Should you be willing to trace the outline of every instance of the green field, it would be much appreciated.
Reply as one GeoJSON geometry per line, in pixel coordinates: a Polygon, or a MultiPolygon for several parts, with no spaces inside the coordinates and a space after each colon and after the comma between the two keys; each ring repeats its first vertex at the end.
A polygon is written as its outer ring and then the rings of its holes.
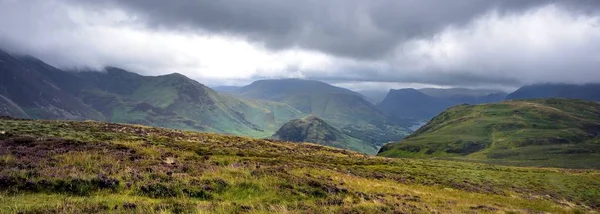
{"type": "Polygon", "coordinates": [[[600,207],[600,171],[547,168],[515,167],[441,160],[395,159],[368,156],[358,153],[311,144],[296,144],[223,135],[189,132],[147,127],[96,122],[41,121],[1,119],[0,127],[0,213],[433,213],[545,213],[583,213],[597,211],[600,207]]]}
{"type": "Polygon", "coordinates": [[[527,166],[541,166],[575,168],[600,168],[600,104],[596,102],[566,99],[539,99],[510,101],[495,104],[473,105],[461,105],[450,109],[440,114],[423,127],[410,136],[400,142],[387,145],[380,150],[379,156],[396,157],[443,158],[482,162],[527,166]]]}

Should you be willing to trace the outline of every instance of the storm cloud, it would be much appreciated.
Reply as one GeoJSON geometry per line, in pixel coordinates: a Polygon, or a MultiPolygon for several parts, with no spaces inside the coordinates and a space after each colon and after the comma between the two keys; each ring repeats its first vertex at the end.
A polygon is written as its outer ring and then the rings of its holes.
{"type": "Polygon", "coordinates": [[[111,7],[126,10],[143,20],[147,25],[159,28],[198,28],[206,31],[238,35],[256,41],[263,42],[271,48],[282,49],[298,46],[302,48],[312,49],[336,55],[360,58],[378,58],[391,52],[395,46],[407,40],[431,36],[450,26],[461,26],[492,10],[507,15],[522,12],[533,7],[554,4],[584,12],[595,12],[600,2],[592,0],[575,1],[519,0],[457,0],[453,1],[433,0],[374,0],[370,1],[358,0],[316,0],[294,1],[270,0],[196,0],[174,1],[152,0],[132,0],[84,1],[79,0],[75,2],[86,3],[92,8],[111,7]]]}
{"type": "Polygon", "coordinates": [[[317,0],[295,1],[269,0],[188,0],[174,1],[152,0],[32,0],[28,1],[0,0],[0,47],[14,52],[33,55],[57,66],[66,68],[116,66],[151,75],[178,72],[208,84],[244,84],[259,78],[296,77],[322,80],[351,87],[352,83],[370,82],[422,84],[449,87],[482,87],[507,88],[539,82],[558,82],[577,83],[600,82],[600,72],[596,69],[600,63],[600,1],[534,0],[460,0],[454,1],[432,0],[317,0]]]}

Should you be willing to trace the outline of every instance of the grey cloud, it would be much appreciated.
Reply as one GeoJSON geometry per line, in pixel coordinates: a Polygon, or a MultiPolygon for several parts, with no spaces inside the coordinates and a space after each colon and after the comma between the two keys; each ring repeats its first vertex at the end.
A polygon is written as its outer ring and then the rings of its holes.
{"type": "MultiPolygon", "coordinates": [[[[583,37],[563,37],[550,41],[559,44],[541,52],[527,45],[533,41],[506,41],[501,34],[474,33],[479,27],[472,23],[493,10],[497,11],[500,17],[520,14],[552,3],[572,14],[584,14],[598,16],[599,0],[452,0],[316,0],[296,1],[274,0],[181,0],[175,1],[153,0],[34,0],[24,1],[0,0],[0,48],[12,49],[39,57],[54,65],[79,67],[84,66],[100,67],[109,65],[121,67],[145,74],[162,74],[170,72],[179,72],[208,84],[243,84],[256,79],[290,77],[300,74],[307,78],[327,81],[333,83],[358,82],[409,83],[463,87],[497,86],[512,87],[539,82],[566,82],[571,83],[600,82],[597,68],[600,63],[600,31],[585,29],[582,33],[583,37]],[[122,36],[121,32],[105,32],[100,29],[77,22],[77,17],[70,17],[65,11],[73,9],[83,9],[79,15],[92,16],[117,9],[136,17],[133,28],[140,27],[145,34],[180,33],[184,36],[198,34],[242,37],[275,50],[294,48],[316,50],[324,53],[337,65],[319,70],[303,70],[302,66],[291,62],[289,68],[274,72],[257,72],[256,76],[245,78],[209,78],[194,69],[202,64],[196,63],[196,58],[188,56],[187,60],[181,61],[181,49],[169,48],[171,43],[152,45],[159,40],[149,36],[147,43],[127,44],[137,38],[120,40],[110,38],[122,36]],[[412,53],[420,47],[407,45],[419,40],[435,43],[439,36],[447,32],[449,27],[455,28],[456,38],[467,57],[449,59],[460,61],[460,65],[447,66],[431,53],[412,53]],[[16,5],[15,8],[1,7],[3,5],[16,5]],[[369,67],[371,63],[385,65],[369,67]]],[[[579,20],[568,17],[569,21],[544,30],[549,32],[560,31],[579,20]]],[[[184,44],[182,49],[193,49],[184,44]]],[[[499,28],[505,32],[513,29],[499,28]]],[[[206,60],[198,56],[197,61],[206,60]]],[[[194,46],[198,50],[204,47],[194,46]]]]}
{"type": "Polygon", "coordinates": [[[327,76],[323,75],[316,75],[308,76],[305,78],[326,81],[331,83],[350,82],[369,82],[392,83],[414,83],[434,85],[440,85],[452,87],[462,87],[467,86],[471,87],[488,86],[498,86],[517,87],[525,84],[517,78],[513,77],[491,76],[486,74],[457,71],[449,73],[430,72],[426,75],[420,74],[412,74],[409,72],[394,75],[388,72],[374,71],[367,71],[363,70],[361,71],[347,72],[355,74],[354,76],[342,75],[331,75],[327,76]]]}
{"type": "Polygon", "coordinates": [[[396,45],[409,39],[430,36],[450,25],[461,25],[493,9],[506,13],[516,12],[536,6],[553,3],[559,3],[569,7],[588,10],[598,7],[600,1],[590,0],[571,1],[563,0],[455,0],[451,1],[433,0],[326,0],[283,1],[279,0],[208,0],[186,1],[142,0],[111,0],[107,1],[85,0],[71,0],[95,7],[112,7],[121,8],[140,16],[148,25],[163,28],[200,28],[206,31],[240,36],[262,43],[273,49],[280,49],[295,47],[316,50],[339,56],[357,58],[376,59],[389,53],[396,45]]]}

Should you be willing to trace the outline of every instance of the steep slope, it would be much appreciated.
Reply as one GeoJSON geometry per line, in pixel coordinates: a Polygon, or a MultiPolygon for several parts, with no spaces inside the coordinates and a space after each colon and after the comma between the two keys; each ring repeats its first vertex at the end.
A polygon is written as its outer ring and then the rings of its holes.
{"type": "Polygon", "coordinates": [[[584,85],[564,84],[538,84],[536,85],[524,86],[520,88],[516,91],[508,95],[507,98],[511,100],[516,99],[546,98],[567,98],[600,101],[600,84],[588,84],[584,85]]]}
{"type": "Polygon", "coordinates": [[[11,116],[21,118],[30,118],[30,116],[22,109],[15,103],[13,101],[2,95],[0,95],[0,115],[11,116]]]}
{"type": "Polygon", "coordinates": [[[282,126],[272,137],[274,139],[295,142],[310,142],[322,145],[357,151],[369,154],[375,154],[378,148],[375,147],[369,144],[351,137],[321,119],[311,115],[300,119],[292,120],[282,126]]]}
{"type": "Polygon", "coordinates": [[[218,92],[228,93],[237,91],[238,90],[242,87],[236,86],[215,86],[210,88],[218,92]]]}
{"type": "MultiPolygon", "coordinates": [[[[241,95],[245,97],[278,101],[284,101],[289,98],[290,95],[315,95],[319,93],[330,94],[339,94],[354,95],[362,97],[360,94],[344,88],[336,87],[320,81],[296,79],[273,79],[269,80],[260,80],[252,83],[237,90],[237,94],[241,95]]],[[[304,112],[311,112],[310,105],[303,107],[299,106],[298,109],[304,112]]]]}
{"type": "MultiPolygon", "coordinates": [[[[269,136],[282,124],[291,119],[302,117],[302,113],[287,105],[264,101],[253,101],[238,99],[226,94],[220,94],[201,84],[180,74],[172,74],[160,76],[143,76],[115,68],[107,68],[107,72],[81,72],[76,74],[86,80],[96,87],[125,99],[148,105],[163,110],[166,114],[173,113],[196,122],[219,132],[255,136],[269,136]]],[[[118,118],[129,114],[112,115],[114,120],[127,120],[130,118],[118,118]]]]}
{"type": "Polygon", "coordinates": [[[407,135],[410,131],[391,121],[374,105],[366,100],[361,94],[343,88],[337,87],[318,81],[294,79],[280,79],[278,80],[260,80],[239,89],[235,94],[239,96],[250,98],[270,100],[285,103],[301,111],[306,114],[311,114],[327,121],[347,134],[353,137],[371,144],[377,147],[382,145],[387,142],[400,139],[407,135]]]}
{"type": "Polygon", "coordinates": [[[419,121],[426,121],[450,107],[461,104],[477,104],[498,102],[505,99],[506,93],[489,90],[479,90],[455,88],[443,89],[426,88],[424,89],[409,89],[391,90],[383,101],[377,105],[385,114],[401,119],[419,121]]]}
{"type": "Polygon", "coordinates": [[[479,97],[486,96],[490,94],[504,93],[498,90],[480,89],[455,88],[423,88],[421,89],[417,89],[421,92],[428,95],[433,97],[444,98],[449,98],[457,96],[462,96],[479,97]]]}
{"type": "Polygon", "coordinates": [[[357,91],[365,97],[365,99],[372,103],[376,105],[382,101],[384,100],[387,95],[388,91],[382,90],[360,90],[362,91],[357,91]]]}
{"type": "Polygon", "coordinates": [[[600,210],[600,170],[569,170],[496,166],[450,161],[381,158],[313,144],[277,142],[224,135],[188,132],[139,126],[93,122],[14,120],[0,117],[0,213],[481,213],[592,213],[600,210]]]}
{"type": "Polygon", "coordinates": [[[509,101],[495,104],[473,105],[461,105],[450,109],[437,116],[426,125],[410,136],[399,142],[386,145],[380,150],[379,155],[389,157],[455,157],[461,159],[524,165],[532,165],[587,168],[600,168],[600,103],[594,102],[565,99],[539,99],[535,100],[509,101]]]}
{"type": "Polygon", "coordinates": [[[0,114],[6,114],[16,116],[25,116],[29,118],[64,119],[71,119],[82,120],[86,119],[103,120],[103,115],[86,105],[78,99],[68,92],[68,88],[57,84],[53,80],[51,74],[55,73],[57,69],[50,66],[43,66],[37,62],[27,57],[15,57],[0,50],[0,103],[2,111],[0,114]]]}
{"type": "Polygon", "coordinates": [[[423,89],[419,89],[419,91],[427,95],[449,101],[455,104],[478,104],[499,102],[504,100],[508,94],[504,92],[495,90],[481,89],[452,88],[445,89],[431,88],[425,88],[423,89]]]}
{"type": "Polygon", "coordinates": [[[415,89],[401,89],[399,90],[391,90],[383,101],[378,104],[379,109],[385,113],[394,117],[402,119],[402,118],[415,119],[425,119],[433,117],[440,112],[453,105],[455,103],[429,96],[415,89]]]}
{"type": "Polygon", "coordinates": [[[102,71],[67,72],[53,67],[33,57],[16,57],[0,51],[0,114],[24,118],[94,120],[149,125],[182,129],[227,133],[263,137],[271,136],[282,124],[292,119],[301,117],[305,114],[287,105],[273,102],[238,99],[226,94],[220,94],[205,86],[180,74],[174,74],[159,76],[143,76],[117,68],[109,67],[102,71]]]}

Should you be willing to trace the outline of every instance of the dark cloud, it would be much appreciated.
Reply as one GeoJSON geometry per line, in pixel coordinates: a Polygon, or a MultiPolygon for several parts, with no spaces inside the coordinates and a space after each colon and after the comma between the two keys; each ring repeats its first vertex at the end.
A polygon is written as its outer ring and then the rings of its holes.
{"type": "Polygon", "coordinates": [[[461,87],[479,87],[513,88],[525,84],[544,82],[588,83],[600,81],[597,69],[600,63],[600,0],[326,0],[288,1],[284,0],[62,0],[0,0],[0,48],[32,55],[62,68],[116,66],[148,75],[156,75],[178,72],[212,85],[225,84],[244,84],[256,79],[300,77],[350,85],[357,83],[391,85],[398,83],[461,87]]]}
{"type": "Polygon", "coordinates": [[[111,0],[105,1],[87,0],[75,0],[80,3],[85,2],[95,7],[102,6],[110,6],[120,8],[136,14],[150,25],[161,28],[199,28],[207,31],[237,35],[264,43],[269,47],[276,49],[295,47],[317,50],[340,56],[374,59],[390,53],[396,45],[408,39],[431,36],[450,25],[462,25],[491,10],[497,10],[503,13],[514,13],[536,6],[555,3],[579,9],[597,8],[600,2],[596,0],[559,0],[455,0],[451,1],[441,0],[314,0],[289,1],[277,0],[188,0],[176,1],[154,0],[111,0]]]}

